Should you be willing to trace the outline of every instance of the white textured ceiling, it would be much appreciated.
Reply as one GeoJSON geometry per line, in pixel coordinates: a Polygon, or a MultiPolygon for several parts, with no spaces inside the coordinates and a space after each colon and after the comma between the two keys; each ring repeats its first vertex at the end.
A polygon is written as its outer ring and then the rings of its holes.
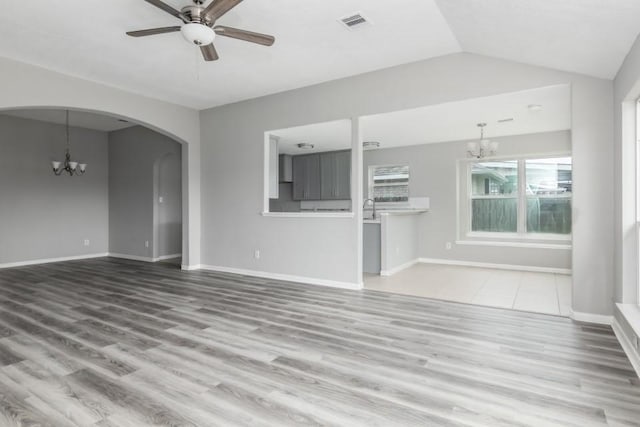
{"type": "MultiPolygon", "coordinates": [[[[121,121],[117,118],[111,116],[81,111],[71,111],[69,117],[70,126],[74,127],[78,127],[106,132],[109,132],[135,126],[135,123],[121,121]]],[[[66,118],[65,110],[53,109],[21,109],[17,110],[2,111],[2,114],[9,116],[58,124],[65,124],[66,118]]]]}
{"type": "MultiPolygon", "coordinates": [[[[5,0],[1,4],[0,23],[0,55],[94,81],[101,82],[137,93],[200,109],[273,93],[401,64],[460,51],[460,47],[433,0],[274,0],[245,0],[219,20],[219,24],[275,35],[275,46],[268,47],[217,36],[215,44],[221,60],[208,63],[203,61],[199,49],[185,41],[179,32],[134,39],[125,35],[126,31],[181,24],[179,20],[142,0],[117,0],[101,1],[79,0],[37,1],[5,0]],[[375,24],[356,31],[347,30],[337,19],[359,10],[375,24]]],[[[177,8],[190,4],[190,0],[165,0],[170,5],[177,8]]]]}
{"type": "MultiPolygon", "coordinates": [[[[432,143],[479,139],[480,133],[477,124],[485,121],[485,138],[497,137],[566,130],[571,128],[570,105],[570,89],[568,85],[557,85],[530,90],[428,106],[419,108],[363,117],[362,122],[363,141],[376,141],[380,143],[380,149],[432,143]],[[529,105],[541,106],[541,111],[531,111],[529,105]],[[510,118],[514,120],[503,122],[498,121],[510,118]]],[[[341,120],[272,131],[268,133],[279,138],[279,152],[286,154],[301,154],[351,148],[351,121],[341,120]],[[315,146],[312,150],[304,150],[297,147],[297,143],[310,143],[315,146]]]]}
{"type": "Polygon", "coordinates": [[[339,150],[351,148],[351,120],[339,120],[329,122],[319,123],[273,131],[268,133],[278,138],[278,150],[280,154],[288,154],[295,155],[309,153],[339,150]],[[314,145],[314,149],[301,149],[296,146],[300,143],[306,143],[314,145]]]}
{"type": "Polygon", "coordinates": [[[477,124],[483,122],[487,124],[485,128],[485,137],[494,137],[566,130],[571,128],[570,103],[570,88],[566,84],[530,90],[472,99],[377,115],[362,117],[362,131],[364,140],[381,142],[380,148],[384,148],[442,142],[479,139],[480,133],[477,124]],[[538,105],[542,107],[542,111],[530,111],[529,105],[538,105]],[[498,122],[512,117],[514,121],[498,122]]]}
{"type": "MultiPolygon", "coordinates": [[[[180,21],[142,0],[112,0],[106,1],[74,0],[38,1],[4,0],[0,17],[0,56],[6,57],[159,99],[200,109],[238,101],[437,56],[464,51],[607,78],[614,77],[639,31],[640,0],[264,0],[246,0],[220,19],[218,23],[275,35],[277,41],[272,48],[222,37],[215,39],[220,61],[204,63],[198,49],[184,41],[179,33],[137,38],[126,37],[125,31],[164,26],[179,25],[180,21]],[[361,12],[374,23],[355,31],[346,30],[336,19],[357,11],[361,12]]],[[[179,9],[191,0],[165,0],[170,5],[179,9]]]]}
{"type": "Polygon", "coordinates": [[[609,79],[613,80],[640,31],[640,1],[636,0],[436,0],[442,12],[461,45],[464,51],[609,79]]]}

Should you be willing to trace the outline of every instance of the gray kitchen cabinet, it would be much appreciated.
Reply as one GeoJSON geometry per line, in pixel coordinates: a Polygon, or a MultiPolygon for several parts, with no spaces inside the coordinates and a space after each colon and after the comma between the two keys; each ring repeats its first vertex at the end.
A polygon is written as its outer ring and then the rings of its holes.
{"type": "Polygon", "coordinates": [[[343,150],[323,153],[292,156],[292,162],[293,200],[349,200],[351,196],[351,150],[343,150]]]}
{"type": "Polygon", "coordinates": [[[363,271],[366,273],[380,274],[381,268],[381,223],[363,223],[363,271]]]}
{"type": "Polygon", "coordinates": [[[293,182],[292,169],[292,155],[281,154],[279,157],[279,183],[288,182],[293,182]]]}
{"type": "Polygon", "coordinates": [[[321,200],[345,200],[350,199],[351,183],[351,150],[339,151],[321,153],[320,156],[321,200]]]}
{"type": "Polygon", "coordinates": [[[294,156],[292,160],[293,184],[293,200],[321,200],[320,155],[314,154],[310,155],[302,155],[294,156]]]}

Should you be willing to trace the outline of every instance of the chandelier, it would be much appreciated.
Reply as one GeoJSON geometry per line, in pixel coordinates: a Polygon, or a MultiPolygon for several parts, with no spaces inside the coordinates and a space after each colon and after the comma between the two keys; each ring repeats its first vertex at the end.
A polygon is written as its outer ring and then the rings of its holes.
{"type": "Polygon", "coordinates": [[[69,124],[69,110],[66,110],[66,147],[65,158],[64,162],[56,161],[51,162],[54,174],[57,176],[61,175],[63,172],[67,172],[71,176],[84,174],[86,170],[87,164],[78,162],[72,161],[70,151],[69,124]]]}
{"type": "Polygon", "coordinates": [[[481,133],[479,141],[472,141],[467,143],[467,152],[470,157],[474,157],[478,159],[494,155],[497,151],[498,147],[498,143],[484,138],[484,128],[486,125],[486,123],[478,123],[477,125],[480,129],[481,133]]]}

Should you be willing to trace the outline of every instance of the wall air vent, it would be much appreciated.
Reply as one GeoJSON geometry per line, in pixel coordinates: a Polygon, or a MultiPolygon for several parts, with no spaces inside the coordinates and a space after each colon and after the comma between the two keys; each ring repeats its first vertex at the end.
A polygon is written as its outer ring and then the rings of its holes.
{"type": "Polygon", "coordinates": [[[346,16],[339,19],[339,21],[346,27],[351,30],[358,28],[360,28],[364,26],[371,25],[371,21],[365,17],[361,12],[355,12],[357,13],[350,14],[346,16]]]}

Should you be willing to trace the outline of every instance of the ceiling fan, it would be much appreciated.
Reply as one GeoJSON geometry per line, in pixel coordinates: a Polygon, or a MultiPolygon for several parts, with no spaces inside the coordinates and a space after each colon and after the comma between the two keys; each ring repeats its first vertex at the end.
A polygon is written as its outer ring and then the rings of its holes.
{"type": "Polygon", "coordinates": [[[239,29],[220,25],[214,26],[216,21],[234,7],[238,5],[243,0],[213,0],[207,7],[203,6],[205,0],[193,0],[194,5],[185,6],[179,11],[159,0],[143,0],[181,20],[184,25],[157,28],[127,32],[126,34],[133,37],[139,37],[180,31],[186,40],[200,47],[201,53],[206,61],[214,61],[220,58],[213,44],[216,35],[238,39],[267,46],[272,46],[276,38],[272,36],[239,29]]]}

